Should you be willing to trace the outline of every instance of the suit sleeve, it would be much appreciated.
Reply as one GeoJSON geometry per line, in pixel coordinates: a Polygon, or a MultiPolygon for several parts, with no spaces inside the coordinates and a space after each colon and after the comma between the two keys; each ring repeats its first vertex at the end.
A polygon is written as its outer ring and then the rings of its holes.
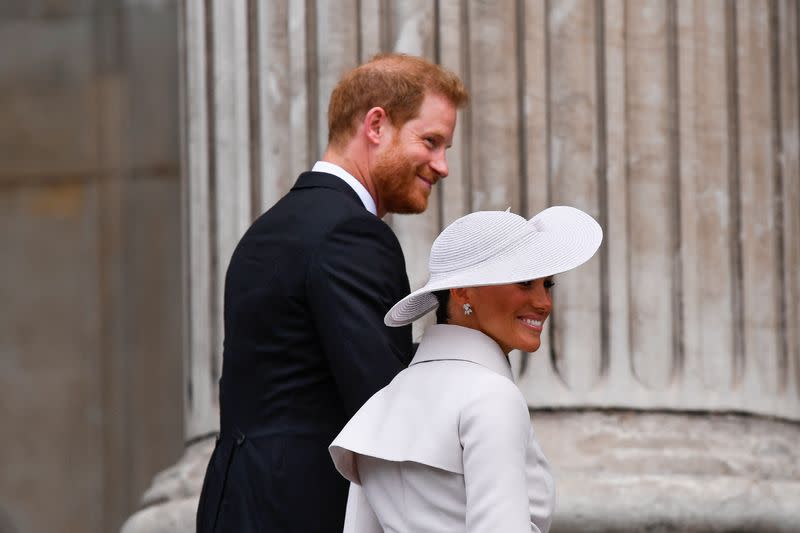
{"type": "Polygon", "coordinates": [[[372,394],[384,386],[409,363],[411,356],[411,327],[391,328],[383,324],[384,315],[394,303],[408,294],[409,290],[403,255],[399,243],[389,227],[371,216],[351,218],[338,226],[319,248],[311,261],[307,278],[307,294],[314,326],[320,334],[323,350],[328,360],[349,417],[352,416],[372,394]]]}
{"type": "Polygon", "coordinates": [[[531,521],[526,474],[526,459],[530,422],[527,405],[516,387],[510,382],[485,388],[462,412],[459,424],[459,433],[463,450],[463,463],[466,494],[466,531],[470,533],[488,533],[501,531],[505,533],[540,533],[540,529],[531,521]]]}

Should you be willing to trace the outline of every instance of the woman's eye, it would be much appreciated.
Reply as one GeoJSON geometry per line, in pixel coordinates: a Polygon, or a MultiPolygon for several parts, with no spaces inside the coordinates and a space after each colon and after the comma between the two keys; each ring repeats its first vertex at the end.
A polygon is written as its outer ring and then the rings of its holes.
{"type": "Polygon", "coordinates": [[[555,281],[551,279],[549,279],[544,281],[544,287],[547,289],[549,289],[555,286],[555,281]]]}
{"type": "Polygon", "coordinates": [[[519,282],[519,285],[526,288],[531,286],[532,285],[532,281],[530,280],[526,281],[519,282]]]}

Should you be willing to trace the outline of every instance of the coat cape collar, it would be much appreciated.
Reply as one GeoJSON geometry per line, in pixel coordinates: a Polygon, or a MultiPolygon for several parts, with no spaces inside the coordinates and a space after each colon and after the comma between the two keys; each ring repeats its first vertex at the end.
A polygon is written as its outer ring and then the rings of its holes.
{"type": "Polygon", "coordinates": [[[430,325],[426,330],[410,366],[432,361],[447,360],[459,360],[471,362],[482,366],[513,381],[512,373],[509,361],[506,355],[499,346],[492,338],[477,330],[460,326],[445,324],[430,325]]]}

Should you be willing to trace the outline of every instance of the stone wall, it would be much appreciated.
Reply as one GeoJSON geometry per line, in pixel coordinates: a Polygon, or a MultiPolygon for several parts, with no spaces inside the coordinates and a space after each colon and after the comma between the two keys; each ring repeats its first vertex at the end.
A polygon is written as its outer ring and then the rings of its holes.
{"type": "Polygon", "coordinates": [[[11,0],[0,3],[0,308],[0,464],[0,532],[54,531],[98,533],[116,530],[138,502],[152,475],[176,459],[182,446],[180,190],[178,160],[178,98],[176,5],[172,1],[11,0]]]}

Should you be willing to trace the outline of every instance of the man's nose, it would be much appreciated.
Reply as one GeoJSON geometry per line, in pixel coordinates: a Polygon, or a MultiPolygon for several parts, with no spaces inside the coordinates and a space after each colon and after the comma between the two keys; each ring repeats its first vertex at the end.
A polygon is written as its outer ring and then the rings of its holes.
{"type": "Polygon", "coordinates": [[[449,170],[445,153],[443,151],[430,162],[430,166],[441,178],[448,177],[449,170]]]}

